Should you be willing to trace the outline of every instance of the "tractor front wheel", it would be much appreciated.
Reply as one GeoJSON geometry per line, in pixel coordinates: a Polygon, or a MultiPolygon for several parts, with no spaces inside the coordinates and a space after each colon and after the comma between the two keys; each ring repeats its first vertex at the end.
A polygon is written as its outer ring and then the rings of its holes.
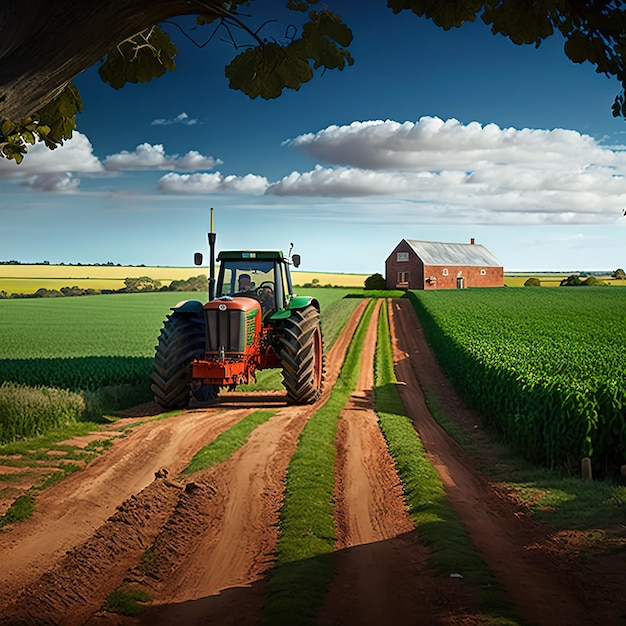
{"type": "Polygon", "coordinates": [[[154,394],[156,402],[162,407],[167,410],[185,408],[189,405],[190,395],[189,375],[191,362],[195,358],[204,356],[205,346],[205,326],[202,314],[202,306],[199,301],[194,308],[189,301],[185,310],[175,310],[166,319],[158,340],[151,377],[152,383],[151,388],[154,394]]]}
{"type": "Polygon", "coordinates": [[[322,340],[319,313],[312,304],[304,308],[292,311],[291,316],[283,322],[282,334],[278,351],[283,370],[283,384],[286,389],[288,399],[295,404],[312,404],[320,398],[324,375],[322,340]]]}

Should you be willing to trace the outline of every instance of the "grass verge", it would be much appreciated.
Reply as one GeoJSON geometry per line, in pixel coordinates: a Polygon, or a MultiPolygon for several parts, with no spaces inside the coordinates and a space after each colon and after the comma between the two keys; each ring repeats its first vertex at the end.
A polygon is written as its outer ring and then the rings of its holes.
{"type": "Polygon", "coordinates": [[[297,449],[288,468],[283,506],[280,515],[280,535],[277,543],[275,564],[269,573],[262,623],[274,626],[313,623],[320,605],[334,576],[333,553],[336,541],[334,515],[334,470],[336,451],[334,444],[339,415],[357,384],[361,354],[374,303],[372,300],[363,315],[347,353],[340,375],[327,401],[306,424],[300,436],[297,449]]]}
{"type": "MultiPolygon", "coordinates": [[[[125,424],[121,420],[113,433],[104,433],[104,424],[81,421],[71,421],[60,427],[48,430],[40,436],[11,442],[0,446],[0,465],[18,469],[8,474],[0,474],[0,480],[5,486],[0,486],[0,498],[6,502],[13,501],[6,513],[0,517],[0,528],[31,517],[35,507],[37,495],[45,489],[61,481],[66,477],[80,470],[97,456],[111,447],[117,438],[124,437],[129,430],[147,421],[161,420],[181,412],[179,410],[155,416],[145,420],[125,424]],[[84,446],[62,443],[103,431],[102,437],[91,441],[84,446]]],[[[111,423],[115,418],[104,418],[103,423],[111,423]]]]}
{"type": "Polygon", "coordinates": [[[565,470],[552,470],[534,465],[513,452],[511,448],[483,429],[465,427],[455,422],[440,404],[435,394],[426,390],[425,396],[430,412],[438,423],[474,460],[481,471],[490,481],[500,484],[522,504],[532,516],[545,522],[559,530],[581,531],[589,535],[588,548],[581,552],[584,559],[593,558],[594,553],[626,553],[626,486],[613,479],[585,481],[566,475],[565,470]]]}
{"type": "Polygon", "coordinates": [[[116,385],[102,388],[96,391],[82,391],[76,392],[53,387],[39,386],[35,387],[9,382],[5,382],[0,385],[0,445],[24,439],[37,438],[44,433],[58,429],[63,429],[75,423],[90,422],[92,430],[96,424],[106,423],[108,414],[153,400],[149,383],[116,385]]]}

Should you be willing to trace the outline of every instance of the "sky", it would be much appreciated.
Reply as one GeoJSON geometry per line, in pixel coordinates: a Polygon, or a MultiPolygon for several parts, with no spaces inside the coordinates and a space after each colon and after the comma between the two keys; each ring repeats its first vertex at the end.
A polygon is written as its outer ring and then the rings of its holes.
{"type": "MultiPolygon", "coordinates": [[[[272,101],[254,100],[229,88],[223,66],[238,52],[218,37],[202,48],[192,44],[172,25],[163,25],[178,46],[177,69],[147,84],[126,86],[118,92],[101,81],[94,66],[74,79],[84,102],[73,138],[54,151],[36,144],[20,165],[0,159],[0,261],[173,266],[192,266],[194,251],[207,252],[209,209],[213,206],[218,249],[292,249],[302,256],[301,271],[384,274],[384,261],[401,239],[469,243],[471,238],[491,251],[508,271],[609,271],[626,266],[626,121],[611,116],[610,106],[620,87],[616,81],[595,73],[591,64],[577,65],[567,59],[558,35],[539,46],[518,46],[488,30],[480,20],[446,32],[407,11],[395,16],[382,0],[357,3],[335,0],[328,3],[353,30],[354,40],[349,49],[356,63],[342,71],[317,72],[311,82],[272,101]]],[[[267,17],[256,10],[250,23],[261,24],[267,17]]],[[[201,43],[209,31],[187,31],[201,43]]],[[[190,27],[190,20],[178,20],[179,26],[190,27]]]]}

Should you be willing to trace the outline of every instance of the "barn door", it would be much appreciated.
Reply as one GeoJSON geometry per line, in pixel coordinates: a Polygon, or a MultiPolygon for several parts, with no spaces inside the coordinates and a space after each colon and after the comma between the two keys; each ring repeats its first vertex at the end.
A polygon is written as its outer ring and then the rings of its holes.
{"type": "Polygon", "coordinates": [[[464,277],[460,276],[458,276],[456,280],[458,289],[463,289],[464,287],[464,277]]]}

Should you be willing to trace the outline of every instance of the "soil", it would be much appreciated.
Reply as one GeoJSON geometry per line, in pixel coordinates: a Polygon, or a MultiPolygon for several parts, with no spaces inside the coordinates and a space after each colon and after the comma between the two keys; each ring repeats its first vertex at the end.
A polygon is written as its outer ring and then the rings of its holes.
{"type": "MultiPolygon", "coordinates": [[[[134,409],[126,420],[138,422],[126,436],[113,438],[111,447],[78,472],[39,494],[35,516],[0,533],[0,624],[259,624],[263,603],[266,571],[272,566],[285,473],[303,427],[319,406],[288,406],[282,393],[224,393],[217,402],[160,420],[149,419],[157,413],[154,404],[134,409]],[[252,433],[245,444],[225,462],[191,475],[179,474],[199,449],[257,408],[276,408],[276,414],[252,433]],[[141,617],[125,617],[100,610],[106,598],[121,585],[149,590],[152,598],[141,617]]],[[[389,307],[399,392],[432,462],[441,475],[447,497],[486,563],[495,573],[511,605],[529,625],[626,624],[626,566],[611,556],[583,564],[578,556],[582,539],[577,533],[559,533],[533,520],[512,494],[482,476],[466,453],[439,428],[427,409],[423,391],[433,394],[458,424],[479,431],[478,418],[465,408],[431,355],[409,301],[393,300],[381,305],[389,307]]],[[[362,354],[360,383],[340,416],[337,438],[335,513],[337,528],[336,577],[319,615],[318,624],[480,624],[476,593],[457,576],[437,577],[428,565],[428,554],[407,514],[401,485],[379,428],[374,410],[373,358],[377,333],[372,321],[362,354]]],[[[360,305],[326,359],[325,402],[338,375],[347,348],[366,302],[360,305]]],[[[488,461],[490,451],[485,439],[480,450],[488,461]]]]}

